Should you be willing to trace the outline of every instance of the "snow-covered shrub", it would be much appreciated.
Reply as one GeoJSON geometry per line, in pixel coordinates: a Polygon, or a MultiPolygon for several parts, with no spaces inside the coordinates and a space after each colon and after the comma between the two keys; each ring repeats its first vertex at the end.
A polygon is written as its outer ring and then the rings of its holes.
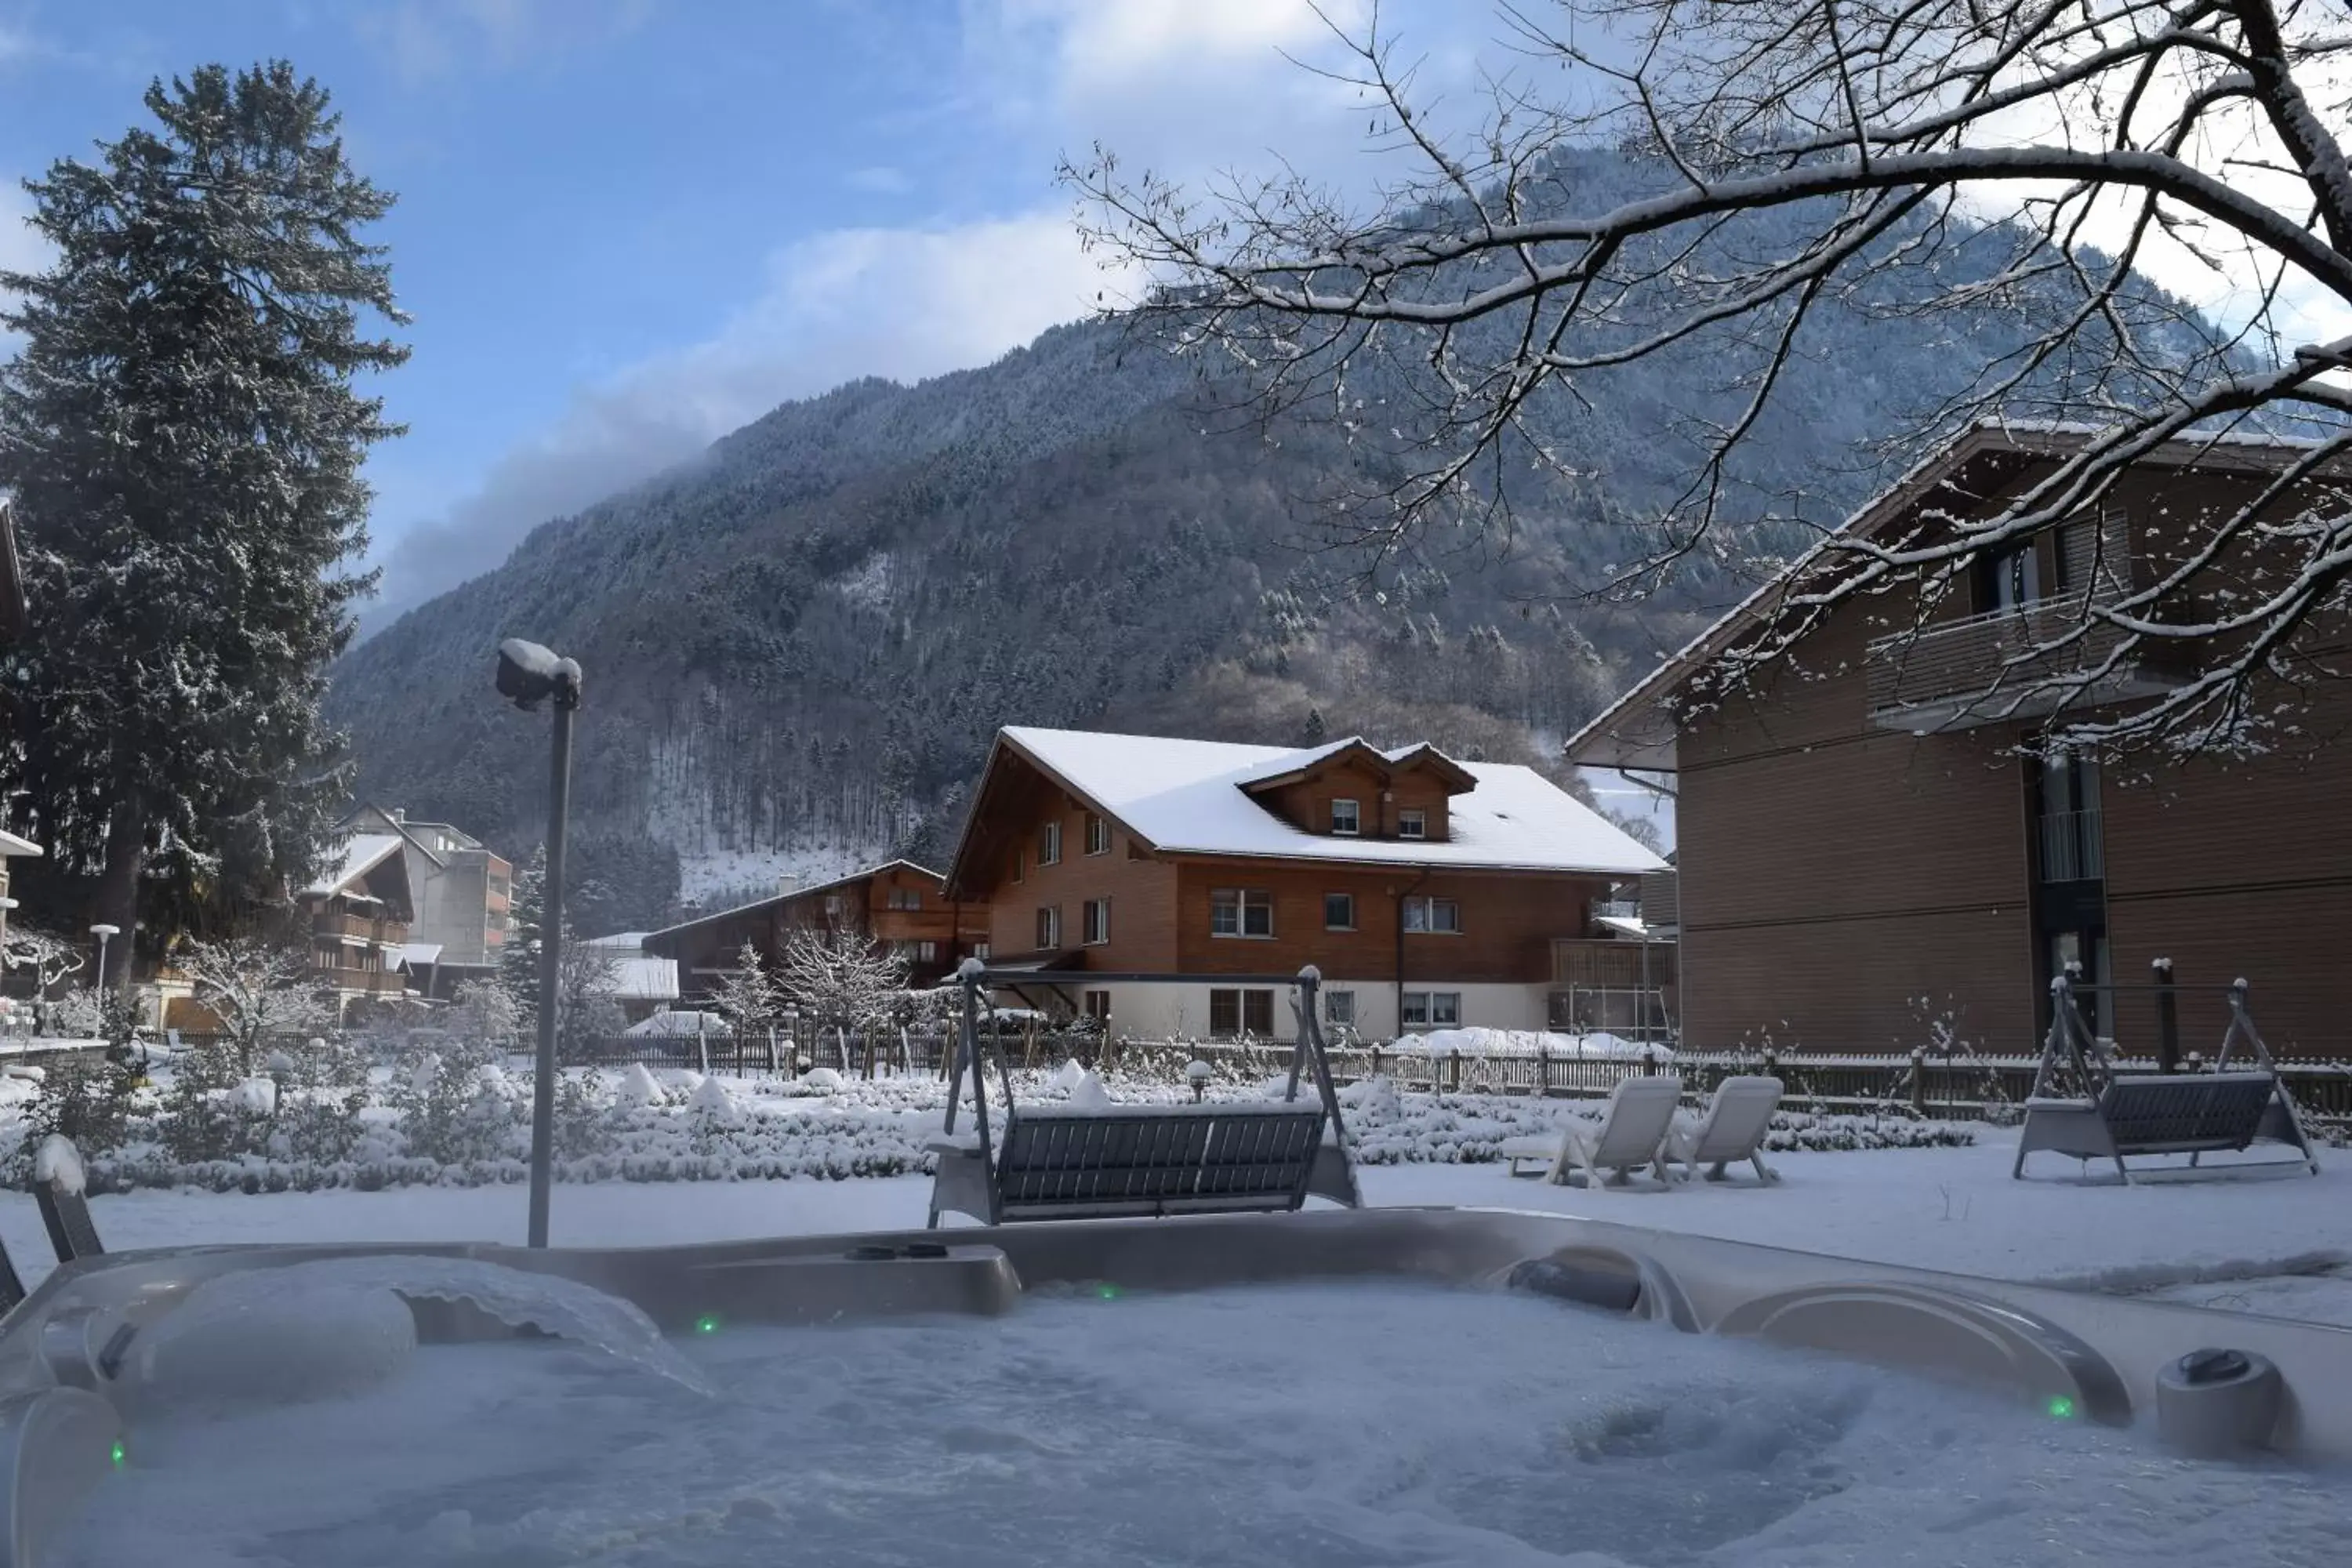
{"type": "Polygon", "coordinates": [[[566,1162],[588,1160],[610,1154],[619,1147],[620,1134],[600,1073],[593,1069],[584,1072],[560,1074],[556,1084],[552,1131],[553,1151],[557,1160],[566,1162]]]}
{"type": "Polygon", "coordinates": [[[72,1052],[51,1063],[43,1072],[38,1094],[26,1111],[16,1164],[20,1173],[44,1138],[60,1134],[89,1155],[105,1154],[121,1148],[131,1136],[139,1071],[133,1063],[112,1053],[72,1052]]]}
{"type": "Polygon", "coordinates": [[[492,1079],[497,1052],[493,1047],[479,1041],[451,1040],[439,1050],[417,1056],[394,1073],[387,1101],[396,1112],[407,1153],[447,1166],[464,1166],[506,1154],[520,1122],[516,1104],[504,1090],[503,1075],[492,1079]]]}
{"type": "Polygon", "coordinates": [[[238,1088],[250,1076],[243,1060],[247,1046],[234,1036],[196,1038],[176,1059],[155,1125],[156,1140],[172,1158],[184,1163],[234,1159],[265,1151],[270,1127],[269,1116],[257,1112],[238,1098],[238,1088]]]}

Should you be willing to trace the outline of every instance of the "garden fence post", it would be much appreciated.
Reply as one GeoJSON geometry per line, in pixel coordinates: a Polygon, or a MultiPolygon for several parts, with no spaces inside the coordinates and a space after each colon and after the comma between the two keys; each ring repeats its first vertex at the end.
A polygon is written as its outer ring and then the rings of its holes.
{"type": "Polygon", "coordinates": [[[1912,1077],[1911,1089],[1911,1103],[1913,1110],[1924,1119],[1926,1113],[1927,1099],[1925,1076],[1927,1066],[1925,1048],[1915,1047],[1911,1054],[1912,1077]]]}
{"type": "Polygon", "coordinates": [[[2153,960],[2151,966],[2156,990],[2156,1005],[2158,1026],[2158,1058],[2159,1071],[2169,1074],[2179,1070],[2179,1048],[2176,996],[2172,962],[2168,956],[2153,960]]]}

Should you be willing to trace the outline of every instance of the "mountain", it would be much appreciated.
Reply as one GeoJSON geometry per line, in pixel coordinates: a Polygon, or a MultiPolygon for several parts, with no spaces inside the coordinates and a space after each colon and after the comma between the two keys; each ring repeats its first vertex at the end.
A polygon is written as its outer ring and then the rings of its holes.
{"type": "MultiPolygon", "coordinates": [[[[503,566],[414,610],[348,654],[335,669],[330,712],[351,731],[363,797],[462,825],[515,854],[541,833],[545,724],[500,706],[489,685],[496,642],[524,635],[581,659],[586,677],[572,795],[583,928],[635,928],[664,918],[679,889],[709,900],[896,850],[941,861],[991,734],[1002,724],[1101,727],[1295,744],[1359,731],[1385,742],[1428,737],[1466,756],[1531,761],[1744,586],[1706,564],[1638,608],[1556,601],[1560,583],[1621,558],[1629,522],[1670,500],[1691,471],[1690,420],[1732,416],[1751,345],[1727,331],[1590,378],[1543,417],[1580,479],[1523,484],[1508,548],[1479,541],[1419,550],[1369,595],[1350,558],[1317,549],[1335,498],[1395,477],[1386,445],[1299,415],[1254,421],[1227,378],[1203,375],[1110,321],[1059,327],[993,364],[909,386],[868,380],[776,409],[681,468],[531,533],[503,566]]],[[[1825,298],[1736,473],[1738,499],[1841,514],[1877,482],[1855,453],[2020,341],[2026,330],[2011,299],[1969,317],[1878,311],[1866,299],[1825,298]]],[[[1587,154],[1589,180],[1641,183],[1638,164],[1587,154]]]]}

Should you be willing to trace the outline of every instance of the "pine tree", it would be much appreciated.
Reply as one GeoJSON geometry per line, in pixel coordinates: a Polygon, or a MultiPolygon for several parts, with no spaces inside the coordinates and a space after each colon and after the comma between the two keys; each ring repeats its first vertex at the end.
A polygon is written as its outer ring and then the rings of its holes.
{"type": "MultiPolygon", "coordinates": [[[[404,347],[361,333],[362,311],[400,323],[383,249],[357,237],[394,200],[349,167],[325,90],[280,61],[235,74],[213,65],[144,95],[156,123],[100,144],[95,164],[67,158],[27,184],[36,226],[58,252],[46,273],[0,273],[0,294],[18,297],[0,321],[24,338],[20,356],[0,371],[0,487],[13,488],[34,612],[17,697],[19,745],[0,758],[0,786],[25,790],[39,834],[69,870],[97,873],[97,916],[133,931],[153,861],[176,905],[203,897],[223,906],[278,896],[316,864],[348,784],[340,737],[319,716],[327,665],[351,638],[350,603],[373,582],[341,565],[364,548],[370,491],[360,474],[369,447],[399,432],[352,383],[404,361],[404,347]]],[[[119,969],[134,945],[128,938],[109,950],[119,969]]]]}
{"type": "Polygon", "coordinates": [[[536,1030],[541,973],[540,948],[545,873],[544,846],[535,847],[530,860],[513,868],[507,927],[501,951],[499,984],[511,1001],[517,1032],[527,1037],[536,1030]]]}

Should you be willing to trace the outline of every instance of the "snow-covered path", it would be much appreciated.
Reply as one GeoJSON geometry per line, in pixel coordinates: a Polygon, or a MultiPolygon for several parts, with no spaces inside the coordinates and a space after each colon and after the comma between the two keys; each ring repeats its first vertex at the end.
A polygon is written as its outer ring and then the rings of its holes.
{"type": "MultiPolygon", "coordinates": [[[[2158,1289],[2167,1298],[2352,1324],[2352,1162],[2323,1152],[2323,1173],[2119,1185],[2081,1184],[2071,1163],[2046,1156],[2049,1179],[2011,1182],[2010,1136],[1991,1129],[1975,1148],[1776,1155],[1782,1184],[1584,1191],[1507,1176],[1500,1165],[1391,1165],[1361,1172],[1368,1202],[1537,1208],[1877,1260],[2022,1279],[2158,1289]]],[[[257,1195],[143,1191],[93,1200],[100,1232],[114,1249],[210,1242],[520,1240],[525,1190],[508,1186],[257,1195]]],[[[556,1243],[625,1246],[920,1226],[928,1178],[565,1185],[555,1189],[551,1225],[556,1243]]],[[[47,1247],[29,1198],[0,1201],[0,1234],[29,1285],[47,1272],[47,1247]]]]}

